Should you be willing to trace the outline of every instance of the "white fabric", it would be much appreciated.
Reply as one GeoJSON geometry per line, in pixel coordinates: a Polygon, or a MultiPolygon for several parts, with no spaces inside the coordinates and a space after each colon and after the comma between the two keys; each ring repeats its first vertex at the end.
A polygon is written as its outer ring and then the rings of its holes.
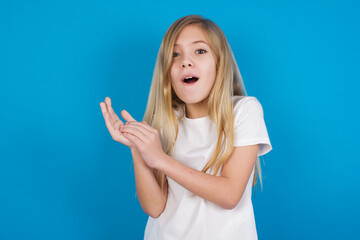
{"type": "MultiPolygon", "coordinates": [[[[253,170],[241,199],[234,209],[227,210],[213,203],[195,195],[168,177],[168,197],[165,209],[161,215],[157,218],[149,217],[146,227],[144,239],[147,240],[216,240],[223,239],[230,240],[234,239],[251,240],[257,239],[257,234],[251,198],[254,169],[253,170]]],[[[195,119],[190,119],[185,116],[179,120],[179,129],[178,138],[175,145],[173,158],[193,168],[201,171],[213,153],[217,139],[217,135],[215,123],[210,120],[209,116],[195,119]]],[[[261,105],[255,97],[245,96],[235,96],[232,98],[234,109],[235,138],[234,146],[243,146],[247,145],[260,144],[258,156],[261,156],[269,152],[272,148],[268,135],[263,116],[263,110],[261,105]]]]}

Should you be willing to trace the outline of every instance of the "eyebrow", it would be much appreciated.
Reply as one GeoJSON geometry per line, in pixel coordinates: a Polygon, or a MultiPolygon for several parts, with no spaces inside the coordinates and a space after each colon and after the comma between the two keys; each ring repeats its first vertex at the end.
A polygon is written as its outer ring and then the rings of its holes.
{"type": "MultiPolygon", "coordinates": [[[[198,40],[191,43],[193,44],[200,43],[204,43],[208,45],[209,44],[202,40],[198,40]]],[[[175,42],[174,46],[178,46],[180,44],[176,44],[175,42]]]]}

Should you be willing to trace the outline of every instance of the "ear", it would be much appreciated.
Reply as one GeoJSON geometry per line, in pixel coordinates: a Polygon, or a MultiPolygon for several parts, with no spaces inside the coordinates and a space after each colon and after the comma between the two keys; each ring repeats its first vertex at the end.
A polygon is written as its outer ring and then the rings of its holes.
{"type": "Polygon", "coordinates": [[[121,112],[121,116],[123,117],[126,122],[132,121],[136,121],[126,110],[122,110],[121,112]]]}

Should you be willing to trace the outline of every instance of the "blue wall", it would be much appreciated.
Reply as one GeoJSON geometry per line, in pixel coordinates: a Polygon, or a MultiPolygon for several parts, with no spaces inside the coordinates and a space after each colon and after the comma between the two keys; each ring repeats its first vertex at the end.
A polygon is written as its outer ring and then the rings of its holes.
{"type": "Polygon", "coordinates": [[[360,209],[356,203],[359,199],[359,159],[356,143],[359,137],[359,96],[360,36],[359,4],[355,1],[225,1],[164,1],[157,3],[147,2],[93,1],[0,1],[0,80],[1,120],[0,131],[0,239],[142,239],[147,217],[136,199],[132,159],[128,148],[112,140],[105,126],[99,104],[107,96],[111,96],[116,113],[126,108],[138,121],[143,117],[157,52],[164,34],[173,21],[185,15],[198,14],[211,19],[223,29],[233,49],[249,95],[257,97],[262,104],[269,135],[274,149],[262,159],[264,190],[258,188],[253,202],[259,239],[350,239],[359,235],[356,231],[360,209]]]}

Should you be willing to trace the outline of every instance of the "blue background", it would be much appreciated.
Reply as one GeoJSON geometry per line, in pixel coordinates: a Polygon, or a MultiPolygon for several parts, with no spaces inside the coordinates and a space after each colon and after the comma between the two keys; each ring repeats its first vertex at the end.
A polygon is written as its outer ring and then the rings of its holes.
{"type": "Polygon", "coordinates": [[[106,128],[99,104],[107,96],[111,97],[116,114],[126,108],[138,121],[143,118],[157,52],[166,29],[177,19],[188,14],[199,14],[216,22],[226,34],[237,60],[248,94],[257,97],[261,103],[273,150],[261,159],[264,185],[263,191],[258,187],[253,203],[259,239],[351,239],[358,236],[359,198],[359,158],[356,144],[359,138],[359,68],[360,64],[359,5],[356,1],[223,1],[165,1],[159,2],[137,1],[61,1],[0,1],[0,80],[1,120],[0,183],[0,239],[142,239],[147,219],[136,198],[132,158],[128,148],[112,140],[106,128]]]}

